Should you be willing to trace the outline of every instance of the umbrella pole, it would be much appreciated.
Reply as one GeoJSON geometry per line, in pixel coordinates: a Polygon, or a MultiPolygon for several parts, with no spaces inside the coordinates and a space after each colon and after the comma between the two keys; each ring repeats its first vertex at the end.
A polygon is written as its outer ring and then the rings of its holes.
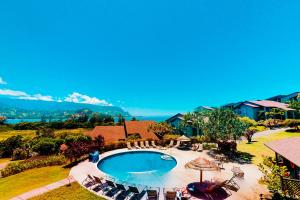
{"type": "Polygon", "coordinates": [[[202,183],[203,178],[203,174],[201,169],[200,171],[200,183],[202,183]]]}

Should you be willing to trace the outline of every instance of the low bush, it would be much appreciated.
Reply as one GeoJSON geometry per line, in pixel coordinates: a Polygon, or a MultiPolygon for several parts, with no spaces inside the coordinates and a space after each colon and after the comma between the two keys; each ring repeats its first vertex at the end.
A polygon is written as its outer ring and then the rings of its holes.
{"type": "Polygon", "coordinates": [[[237,143],[233,140],[223,141],[221,140],[217,142],[218,146],[218,148],[220,151],[228,153],[229,152],[235,152],[237,149],[237,143]]]}
{"type": "Polygon", "coordinates": [[[195,136],[191,137],[192,143],[201,143],[208,142],[209,141],[207,137],[203,135],[199,136],[195,136]]]}
{"type": "Polygon", "coordinates": [[[163,136],[163,139],[168,140],[175,140],[179,137],[181,136],[177,134],[167,134],[163,136]]]}
{"type": "Polygon", "coordinates": [[[2,177],[6,177],[12,175],[23,172],[24,171],[29,169],[38,168],[49,166],[62,165],[66,163],[66,159],[64,156],[60,155],[59,156],[55,156],[43,157],[37,159],[33,159],[16,162],[9,163],[1,172],[2,177]]]}
{"type": "Polygon", "coordinates": [[[206,150],[210,150],[214,148],[216,148],[216,144],[214,143],[203,143],[203,149],[206,150]]]}
{"type": "Polygon", "coordinates": [[[273,129],[271,128],[276,128],[283,127],[284,125],[284,121],[279,119],[268,119],[264,121],[264,126],[273,129]]]}
{"type": "Polygon", "coordinates": [[[12,160],[21,160],[25,159],[29,157],[29,152],[24,149],[20,148],[17,148],[13,151],[12,160]]]}
{"type": "Polygon", "coordinates": [[[63,144],[63,140],[62,139],[44,138],[37,138],[33,141],[32,142],[32,150],[40,154],[41,155],[49,155],[54,154],[59,152],[60,145],[63,144]]]}
{"type": "Polygon", "coordinates": [[[286,127],[290,127],[298,131],[299,129],[300,124],[300,120],[298,119],[286,119],[283,123],[286,127]]]}
{"type": "Polygon", "coordinates": [[[117,149],[126,148],[127,146],[125,142],[121,141],[119,142],[111,143],[104,145],[104,149],[102,150],[106,151],[109,151],[117,149]]]}
{"type": "Polygon", "coordinates": [[[254,131],[256,133],[257,132],[261,132],[269,129],[264,126],[252,126],[248,128],[250,129],[248,130],[254,131]]]}

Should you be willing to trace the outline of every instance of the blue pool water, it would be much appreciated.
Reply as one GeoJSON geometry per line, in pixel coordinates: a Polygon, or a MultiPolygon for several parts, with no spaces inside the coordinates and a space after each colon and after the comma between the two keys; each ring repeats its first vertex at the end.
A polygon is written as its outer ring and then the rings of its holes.
{"type": "Polygon", "coordinates": [[[163,154],[158,152],[146,151],[135,151],[129,152],[116,154],[105,158],[101,160],[98,164],[98,168],[105,173],[116,179],[117,181],[138,184],[153,186],[160,186],[164,182],[167,177],[167,173],[175,167],[177,163],[175,159],[171,157],[167,160],[161,158],[163,154]]]}

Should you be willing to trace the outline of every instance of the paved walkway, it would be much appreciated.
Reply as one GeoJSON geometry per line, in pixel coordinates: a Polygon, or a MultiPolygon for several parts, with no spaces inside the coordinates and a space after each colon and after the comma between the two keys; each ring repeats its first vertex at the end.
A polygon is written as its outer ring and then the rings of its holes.
{"type": "Polygon", "coordinates": [[[71,176],[67,178],[62,180],[48,185],[43,187],[38,188],[22,194],[11,199],[12,200],[26,200],[31,198],[45,193],[63,186],[73,182],[76,180],[71,176]]]}
{"type": "Polygon", "coordinates": [[[279,128],[277,129],[268,130],[260,132],[254,134],[253,137],[254,138],[265,136],[276,133],[285,131],[291,128],[279,128]]]}

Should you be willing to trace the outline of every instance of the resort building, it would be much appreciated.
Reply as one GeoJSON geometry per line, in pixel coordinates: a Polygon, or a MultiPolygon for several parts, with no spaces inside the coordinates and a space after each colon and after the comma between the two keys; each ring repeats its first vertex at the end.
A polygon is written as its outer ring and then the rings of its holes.
{"type": "Polygon", "coordinates": [[[239,103],[234,106],[234,112],[242,116],[248,117],[255,120],[266,119],[265,112],[270,112],[273,108],[277,108],[282,110],[286,112],[284,118],[295,118],[295,114],[294,112],[295,110],[288,107],[288,104],[283,103],[275,101],[265,100],[258,100],[256,101],[247,101],[239,103]]]}
{"type": "Polygon", "coordinates": [[[104,138],[104,142],[107,144],[108,143],[112,143],[121,141],[125,141],[128,137],[133,137],[143,139],[158,140],[158,137],[152,131],[148,130],[149,126],[154,123],[156,122],[153,121],[126,121],[123,126],[97,126],[91,131],[86,133],[86,135],[91,136],[93,139],[100,135],[104,138]]]}
{"type": "Polygon", "coordinates": [[[285,103],[293,101],[299,101],[299,97],[298,99],[300,92],[295,92],[287,95],[279,95],[272,97],[268,98],[267,100],[275,101],[280,102],[281,102],[285,103]]]}

